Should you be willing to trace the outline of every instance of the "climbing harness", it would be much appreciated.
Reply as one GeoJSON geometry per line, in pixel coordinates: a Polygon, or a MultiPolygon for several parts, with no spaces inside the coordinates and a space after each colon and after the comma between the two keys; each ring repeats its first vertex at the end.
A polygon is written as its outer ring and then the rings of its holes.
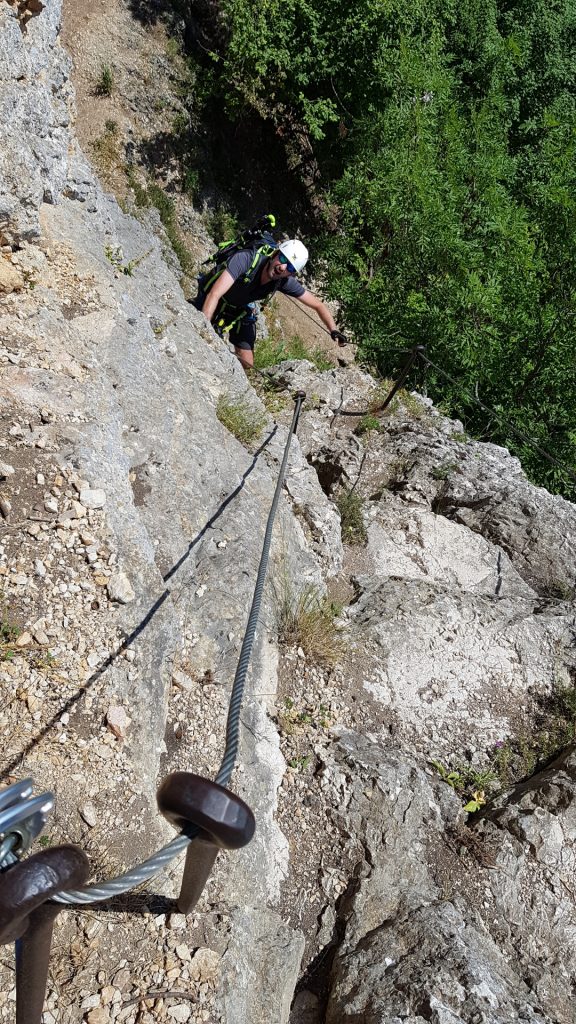
{"type": "Polygon", "coordinates": [[[182,834],[139,866],[114,879],[92,886],[84,886],[89,873],[89,861],[77,846],[54,847],[20,860],[40,832],[54,803],[51,792],[33,798],[30,778],[0,791],[0,943],[16,941],[16,1024],[40,1024],[48,974],[51,938],[55,917],[64,907],[96,903],[127,892],[154,877],[181,852],[187,851],[177,906],[181,913],[188,913],[198,901],[219,849],[238,849],[250,842],[255,832],[254,814],[245,802],[226,788],[233,772],[239,744],[240,716],[245,684],[259,616],[269,557],[273,529],[293,436],[296,432],[305,393],[300,391],[295,394],[295,407],[267,521],[253,598],[230,696],[223,760],[215,782],[187,772],[175,772],[162,782],[157,795],[159,810],[182,834]]]}

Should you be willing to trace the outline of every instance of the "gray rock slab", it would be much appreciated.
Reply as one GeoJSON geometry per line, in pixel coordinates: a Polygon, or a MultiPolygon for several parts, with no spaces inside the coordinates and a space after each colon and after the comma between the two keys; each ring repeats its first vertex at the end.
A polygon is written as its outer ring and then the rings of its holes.
{"type": "Polygon", "coordinates": [[[222,963],[223,982],[220,1004],[225,1021],[249,1021],[253,1024],[287,1024],[293,995],[304,947],[304,937],[283,923],[279,917],[270,911],[247,908],[232,913],[232,938],[222,963]],[[251,950],[258,956],[249,955],[251,950]]]}
{"type": "MultiPolygon", "coordinates": [[[[519,876],[511,882],[501,872],[477,865],[478,885],[466,890],[466,870],[451,851],[449,833],[463,824],[458,800],[447,785],[426,775],[410,758],[344,730],[332,752],[332,771],[346,775],[348,796],[343,816],[364,844],[365,860],[354,869],[355,883],[339,910],[344,935],[334,958],[326,1022],[332,1024],[361,1020],[371,1024],[392,1024],[397,1021],[433,1021],[444,1024],[503,1024],[513,1020],[544,1024],[569,1021],[570,973],[576,961],[572,950],[555,989],[556,1002],[542,997],[551,976],[539,987],[537,978],[531,979],[527,968],[491,932],[489,922],[502,886],[507,886],[524,908],[524,927],[535,930],[542,910],[519,876]],[[450,898],[439,885],[438,864],[453,856],[453,874],[463,878],[463,888],[450,898]],[[483,903],[477,899],[480,891],[493,894],[483,903]],[[556,996],[564,984],[563,1003],[556,996]]],[[[556,964],[566,937],[565,922],[557,919],[543,939],[538,962],[542,962],[544,943],[549,942],[550,958],[556,964]]]]}

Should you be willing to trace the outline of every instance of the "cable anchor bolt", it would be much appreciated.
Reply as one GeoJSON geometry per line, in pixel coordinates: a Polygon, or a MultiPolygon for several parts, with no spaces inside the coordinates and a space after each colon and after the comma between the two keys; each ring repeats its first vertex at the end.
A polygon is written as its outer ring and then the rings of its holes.
{"type": "Polygon", "coordinates": [[[179,911],[185,914],[191,912],[200,897],[220,849],[232,850],[241,848],[250,842],[255,832],[255,818],[249,806],[239,797],[217,783],[192,773],[176,772],[167,777],[161,785],[157,794],[158,805],[163,816],[186,835],[190,835],[191,843],[187,850],[180,892],[177,903],[179,911]]]}

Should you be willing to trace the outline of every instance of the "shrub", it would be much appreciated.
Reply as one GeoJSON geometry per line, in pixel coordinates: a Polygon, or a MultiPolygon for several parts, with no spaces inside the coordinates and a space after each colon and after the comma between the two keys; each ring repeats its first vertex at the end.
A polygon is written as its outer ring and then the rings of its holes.
{"type": "Polygon", "coordinates": [[[268,413],[274,416],[286,408],[290,402],[290,398],[287,392],[280,386],[263,374],[253,371],[250,375],[250,382],[256,393],[260,399],[268,413]]]}
{"type": "Polygon", "coordinates": [[[216,412],[218,420],[242,443],[248,445],[260,435],[265,425],[265,418],[261,413],[253,408],[245,401],[241,399],[233,399],[225,395],[221,395],[218,401],[216,412]]]}

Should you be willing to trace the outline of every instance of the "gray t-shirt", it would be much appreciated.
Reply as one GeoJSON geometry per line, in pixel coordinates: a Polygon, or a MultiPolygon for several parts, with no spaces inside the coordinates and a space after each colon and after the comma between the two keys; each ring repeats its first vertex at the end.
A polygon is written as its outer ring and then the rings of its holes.
{"type": "MultiPolygon", "coordinates": [[[[238,304],[249,302],[258,301],[264,298],[272,292],[277,290],[297,298],[303,295],[306,289],[294,276],[282,278],[279,286],[276,281],[264,285],[260,284],[258,274],[257,279],[248,285],[231,286],[230,292],[235,290],[237,294],[240,287],[247,298],[237,296],[242,299],[238,304]]],[[[254,250],[242,250],[231,257],[226,268],[237,283],[249,269],[252,262],[254,250]]],[[[236,304],[231,297],[232,304],[236,304]]]]}

